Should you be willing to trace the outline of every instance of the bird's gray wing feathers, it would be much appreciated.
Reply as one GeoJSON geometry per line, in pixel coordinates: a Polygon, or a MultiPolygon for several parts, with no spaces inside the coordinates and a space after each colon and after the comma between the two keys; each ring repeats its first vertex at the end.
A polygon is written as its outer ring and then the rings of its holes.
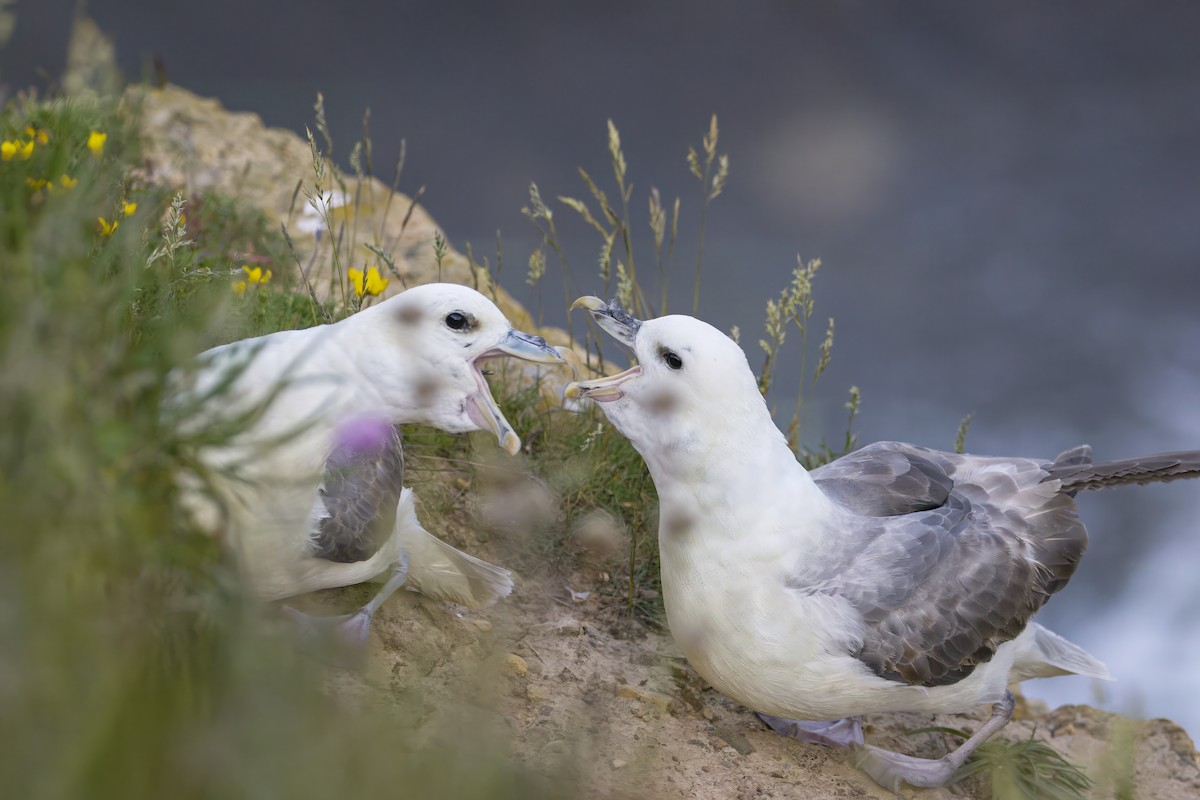
{"type": "Polygon", "coordinates": [[[401,496],[404,465],[401,433],[399,427],[392,427],[389,435],[376,445],[365,449],[335,448],[327,460],[322,483],[318,491],[324,514],[318,513],[310,539],[310,551],[314,556],[336,562],[351,563],[369,559],[379,550],[392,534],[398,502],[401,496]]]}
{"type": "Polygon", "coordinates": [[[855,513],[867,516],[892,516],[937,508],[945,502],[953,485],[954,463],[936,451],[902,443],[882,442],[864,447],[812,471],[811,476],[826,495],[855,513]]]}
{"type": "MultiPolygon", "coordinates": [[[[851,653],[884,679],[915,685],[933,686],[956,683],[992,657],[999,645],[1017,636],[1050,595],[1066,584],[1086,546],[1086,532],[1075,516],[1073,499],[1046,480],[1048,464],[1026,459],[989,459],[887,445],[878,449],[869,462],[893,465],[870,474],[895,475],[890,481],[861,480],[852,493],[863,512],[847,516],[849,529],[832,551],[797,568],[791,584],[796,591],[831,594],[845,599],[862,615],[864,634],[851,653]],[[902,507],[929,504],[950,480],[944,501],[937,507],[905,513],[902,507]],[[918,488],[906,494],[897,488],[907,481],[918,488]],[[904,472],[897,456],[915,466],[904,472]]],[[[854,477],[829,470],[830,480],[852,485],[854,477]]]]}

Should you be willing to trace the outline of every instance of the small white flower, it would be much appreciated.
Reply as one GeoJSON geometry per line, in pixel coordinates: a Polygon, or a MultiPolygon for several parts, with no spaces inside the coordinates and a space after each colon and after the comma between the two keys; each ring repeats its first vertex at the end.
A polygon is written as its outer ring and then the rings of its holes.
{"type": "Polygon", "coordinates": [[[343,192],[335,190],[308,199],[299,214],[293,226],[296,230],[306,233],[317,235],[326,230],[326,219],[332,216],[331,212],[335,209],[343,207],[350,203],[350,198],[343,192]]]}

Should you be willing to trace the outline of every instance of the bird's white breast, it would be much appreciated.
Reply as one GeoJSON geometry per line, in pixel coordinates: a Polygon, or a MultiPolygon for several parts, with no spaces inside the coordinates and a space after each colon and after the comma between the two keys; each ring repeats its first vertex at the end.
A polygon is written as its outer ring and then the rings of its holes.
{"type": "Polygon", "coordinates": [[[788,585],[788,574],[821,537],[834,534],[837,517],[821,510],[809,515],[791,505],[792,516],[773,513],[769,505],[742,504],[739,512],[693,504],[675,508],[664,498],[663,519],[675,512],[700,515],[700,522],[684,531],[661,525],[660,546],[664,600],[671,631],[692,666],[720,692],[757,711],[793,719],[828,719],[886,710],[961,709],[1000,698],[1011,659],[1006,647],[967,679],[949,687],[913,687],[882,679],[851,655],[861,643],[863,620],[848,602],[832,595],[808,593],[788,585]]]}

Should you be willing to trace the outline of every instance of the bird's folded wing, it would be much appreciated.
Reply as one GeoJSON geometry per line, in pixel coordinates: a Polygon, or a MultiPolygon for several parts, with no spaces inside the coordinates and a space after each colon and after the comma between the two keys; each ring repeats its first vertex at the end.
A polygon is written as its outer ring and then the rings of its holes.
{"type": "Polygon", "coordinates": [[[310,537],[310,551],[314,556],[336,562],[350,563],[368,560],[380,549],[392,534],[398,501],[401,497],[404,466],[401,434],[398,427],[392,427],[389,436],[375,446],[355,452],[343,448],[335,449],[327,461],[313,516],[313,527],[310,537]]]}
{"type": "Polygon", "coordinates": [[[789,583],[796,591],[828,594],[843,598],[862,616],[864,636],[852,654],[886,680],[930,686],[956,683],[991,658],[1000,645],[1017,636],[1052,593],[1066,584],[1086,545],[1086,533],[1074,514],[1073,500],[1042,481],[1046,473],[1034,460],[979,459],[906,446],[884,445],[865,449],[825,468],[821,487],[834,486],[833,496],[849,509],[864,509],[848,515],[836,539],[819,558],[809,558],[797,566],[789,583]],[[939,506],[905,513],[904,508],[922,509],[946,494],[939,506]]]}
{"type": "Polygon", "coordinates": [[[826,495],[855,513],[870,516],[892,516],[937,508],[945,502],[953,485],[954,462],[936,451],[900,443],[882,442],[864,447],[812,471],[811,476],[826,495]]]}

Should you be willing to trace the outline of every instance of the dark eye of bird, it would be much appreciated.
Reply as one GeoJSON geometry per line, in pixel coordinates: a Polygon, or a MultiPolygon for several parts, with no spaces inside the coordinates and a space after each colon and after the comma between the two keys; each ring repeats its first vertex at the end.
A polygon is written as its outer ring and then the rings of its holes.
{"type": "Polygon", "coordinates": [[[680,370],[683,366],[683,361],[678,355],[673,352],[665,349],[662,354],[662,358],[669,368],[673,370],[680,370]]]}
{"type": "Polygon", "coordinates": [[[446,325],[452,329],[457,330],[462,330],[466,328],[468,323],[467,317],[461,312],[456,311],[449,313],[445,319],[446,325]]]}

